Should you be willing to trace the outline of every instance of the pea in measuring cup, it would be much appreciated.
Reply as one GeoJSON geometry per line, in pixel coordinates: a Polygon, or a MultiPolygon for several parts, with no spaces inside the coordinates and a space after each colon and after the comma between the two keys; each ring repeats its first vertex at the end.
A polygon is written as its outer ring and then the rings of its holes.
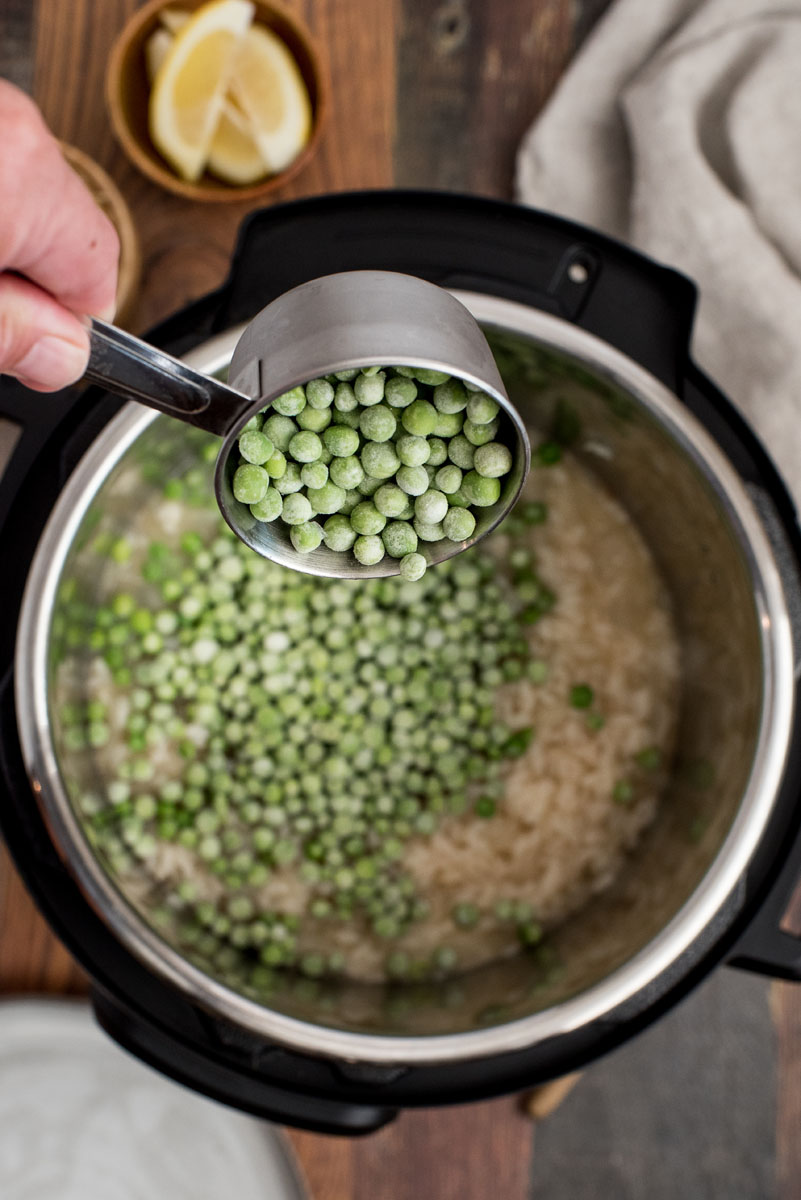
{"type": "Polygon", "coordinates": [[[228,385],[198,373],[146,343],[98,320],[91,322],[88,380],[223,438],[215,470],[215,496],[223,516],[236,535],[261,556],[305,573],[337,578],[391,576],[402,572],[412,579],[429,566],[465,550],[496,527],[515,502],[530,467],[530,446],[525,426],[509,400],[484,335],[469,311],[446,290],[412,276],[386,271],[352,271],[316,278],[278,297],[249,323],[233,352],[228,385]],[[271,519],[262,471],[269,475],[269,462],[257,460],[268,449],[289,461],[290,477],[280,491],[282,519],[271,519]],[[358,419],[340,408],[337,425],[331,423],[332,396],[339,384],[353,388],[358,419]],[[249,454],[240,436],[251,431],[264,435],[249,454]],[[292,397],[309,412],[301,425],[292,420],[292,397]],[[341,510],[340,493],[350,495],[348,517],[341,510]],[[318,386],[306,406],[310,380],[318,386]]]}

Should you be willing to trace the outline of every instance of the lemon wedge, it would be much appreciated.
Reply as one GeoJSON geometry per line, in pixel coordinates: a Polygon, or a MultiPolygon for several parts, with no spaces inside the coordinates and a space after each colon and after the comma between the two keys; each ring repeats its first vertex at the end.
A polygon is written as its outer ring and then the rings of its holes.
{"type": "Polygon", "coordinates": [[[148,80],[152,84],[159,70],[163,64],[172,45],[173,37],[165,28],[159,28],[150,35],[145,44],[145,58],[148,80]]]}
{"type": "Polygon", "coordinates": [[[309,140],[312,122],[310,98],[296,61],[283,41],[265,26],[254,24],[238,45],[229,79],[229,92],[246,117],[263,162],[264,170],[275,173],[285,169],[297,156],[309,140]]]}
{"type": "Polygon", "coordinates": [[[242,185],[252,183],[266,175],[267,171],[258,146],[254,139],[249,121],[232,100],[226,96],[210,147],[207,166],[210,171],[227,183],[242,185]]]}
{"type": "Polygon", "coordinates": [[[171,34],[177,34],[192,16],[188,11],[178,8],[167,7],[161,10],[159,14],[159,19],[166,30],[171,34]]]}
{"type": "Polygon", "coordinates": [[[149,131],[155,146],[182,178],[193,182],[200,176],[208,158],[210,146],[221,114],[225,94],[237,56],[237,52],[252,21],[253,5],[246,0],[211,0],[181,26],[156,73],[149,101],[149,131]]]}

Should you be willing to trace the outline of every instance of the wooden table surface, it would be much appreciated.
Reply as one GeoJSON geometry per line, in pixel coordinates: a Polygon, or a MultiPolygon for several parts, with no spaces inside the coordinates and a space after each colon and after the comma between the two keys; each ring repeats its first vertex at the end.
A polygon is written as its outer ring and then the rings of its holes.
{"type": "MultiPolygon", "coordinates": [[[[379,1134],[359,1141],[289,1133],[314,1200],[468,1200],[540,1198],[709,1197],[713,1200],[795,1200],[801,1192],[801,990],[721,971],[662,1025],[589,1072],[558,1112],[536,1128],[514,1098],[455,1108],[408,1113],[379,1134]]],[[[316,158],[275,201],[324,192],[397,185],[446,188],[510,198],[515,147],[557,80],[603,0],[326,0],[293,0],[327,55],[333,84],[332,116],[316,158]]],[[[0,72],[34,95],[54,133],[99,160],[117,182],[131,208],[141,243],[144,273],[130,327],[140,332],[223,280],[237,229],[252,204],[196,205],[159,191],[129,165],[114,141],[103,104],[103,75],[110,45],[137,0],[2,0],[0,7],[0,72]]],[[[7,858],[0,850],[0,994],[84,993],[86,979],[38,916],[7,858]]]]}

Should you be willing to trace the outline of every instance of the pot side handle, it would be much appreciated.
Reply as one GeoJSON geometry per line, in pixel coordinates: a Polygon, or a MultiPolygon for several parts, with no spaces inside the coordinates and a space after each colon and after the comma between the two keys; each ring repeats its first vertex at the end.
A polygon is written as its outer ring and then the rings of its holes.
{"type": "MultiPolygon", "coordinates": [[[[797,818],[792,829],[784,832],[781,841],[785,846],[790,841],[790,848],[777,873],[771,876],[770,864],[780,858],[775,844],[767,845],[763,864],[755,863],[755,874],[765,881],[760,892],[754,895],[754,915],[726,956],[729,965],[779,979],[801,982],[801,933],[795,934],[782,926],[789,911],[801,923],[801,902],[792,903],[801,879],[801,821],[797,818]]],[[[788,771],[797,779],[801,768],[801,747],[793,747],[790,752],[792,761],[788,763],[788,771]]]]}
{"type": "Polygon", "coordinates": [[[303,1092],[295,1092],[268,1079],[263,1072],[238,1070],[214,1055],[172,1037],[167,1031],[108,997],[101,989],[94,987],[90,997],[96,1019],[105,1032],[126,1051],[176,1081],[219,1102],[266,1120],[314,1132],[343,1136],[358,1136],[374,1132],[393,1120],[397,1114],[394,1108],[326,1099],[303,1092]]]}
{"type": "Polygon", "coordinates": [[[796,847],[792,856],[792,870],[782,874],[775,888],[733,948],[727,959],[728,965],[774,978],[801,983],[801,937],[782,928],[781,923],[785,915],[790,898],[801,873],[801,849],[796,847]]]}

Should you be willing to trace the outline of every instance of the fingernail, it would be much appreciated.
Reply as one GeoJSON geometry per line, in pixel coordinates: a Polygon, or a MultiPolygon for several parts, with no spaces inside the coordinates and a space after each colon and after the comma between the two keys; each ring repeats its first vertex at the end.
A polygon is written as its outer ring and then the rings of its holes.
{"type": "Polygon", "coordinates": [[[112,323],[116,312],[116,303],[112,302],[96,314],[100,319],[107,323],[112,323]]]}
{"type": "Polygon", "coordinates": [[[57,336],[49,335],[39,339],[13,369],[14,374],[43,386],[55,389],[65,387],[76,381],[84,374],[87,363],[87,350],[57,336]]]}

